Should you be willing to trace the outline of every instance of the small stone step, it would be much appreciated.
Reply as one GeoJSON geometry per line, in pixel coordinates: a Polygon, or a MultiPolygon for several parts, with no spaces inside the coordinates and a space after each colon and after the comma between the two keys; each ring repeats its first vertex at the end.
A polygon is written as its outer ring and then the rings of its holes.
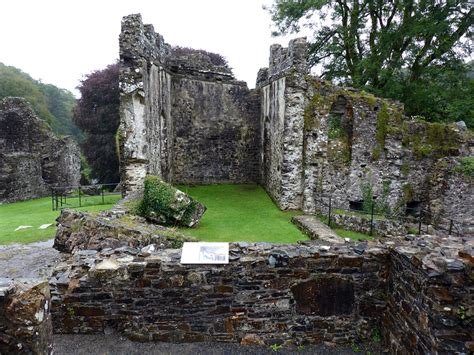
{"type": "Polygon", "coordinates": [[[345,243],[344,239],[340,237],[328,226],[320,221],[316,216],[306,215],[299,216],[292,217],[292,222],[304,233],[309,236],[311,240],[317,239],[331,243],[336,244],[343,244],[345,243]]]}

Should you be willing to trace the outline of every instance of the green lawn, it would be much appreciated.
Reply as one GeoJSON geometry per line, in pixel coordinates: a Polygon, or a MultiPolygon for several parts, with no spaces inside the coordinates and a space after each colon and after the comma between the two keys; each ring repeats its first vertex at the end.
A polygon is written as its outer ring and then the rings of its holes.
{"type": "Polygon", "coordinates": [[[339,228],[333,228],[333,229],[340,237],[345,238],[349,238],[353,240],[374,240],[374,237],[363,233],[352,231],[346,230],[339,228]]]}
{"type": "Polygon", "coordinates": [[[262,188],[256,185],[206,185],[189,187],[185,186],[178,186],[181,190],[189,194],[208,208],[197,228],[181,228],[183,233],[197,238],[204,241],[217,242],[232,242],[236,241],[257,242],[288,243],[294,243],[299,240],[309,239],[297,229],[291,222],[291,218],[301,212],[293,211],[280,211],[262,188]]]}
{"type": "MultiPolygon", "coordinates": [[[[55,220],[59,215],[60,211],[52,211],[51,197],[43,198],[0,205],[0,245],[14,243],[28,243],[47,240],[53,237],[56,229],[54,226],[55,220]],[[38,229],[39,225],[53,223],[53,226],[43,230],[38,229]],[[21,225],[28,225],[34,227],[17,231],[14,230],[21,225]]],[[[107,204],[90,206],[92,203],[101,203],[101,196],[88,197],[83,202],[89,206],[74,209],[85,211],[97,211],[109,209],[114,203],[120,199],[121,195],[109,195],[104,197],[107,204]]],[[[73,205],[78,205],[78,202],[72,199],[67,200],[73,205]]]]}

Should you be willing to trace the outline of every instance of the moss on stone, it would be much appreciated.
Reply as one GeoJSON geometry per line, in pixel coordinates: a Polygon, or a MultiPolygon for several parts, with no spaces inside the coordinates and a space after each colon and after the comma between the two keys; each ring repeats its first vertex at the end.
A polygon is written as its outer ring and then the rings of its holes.
{"type": "Polygon", "coordinates": [[[381,155],[381,149],[379,145],[378,145],[374,147],[372,151],[372,160],[375,161],[379,159],[380,159],[381,155]]]}
{"type": "Polygon", "coordinates": [[[157,217],[163,220],[163,224],[174,224],[178,223],[183,225],[187,225],[191,222],[191,218],[194,214],[196,210],[197,202],[191,199],[191,203],[185,204],[181,207],[176,203],[178,200],[176,196],[179,191],[168,183],[163,182],[158,176],[145,176],[144,183],[144,190],[143,197],[136,209],[137,214],[143,217],[153,219],[157,217]],[[176,215],[182,215],[182,217],[176,220],[176,215]]]}
{"type": "Polygon", "coordinates": [[[385,141],[389,119],[388,105],[387,105],[385,101],[382,101],[381,107],[377,115],[376,130],[376,140],[380,147],[383,149],[385,148],[385,141]]]}
{"type": "Polygon", "coordinates": [[[382,151],[385,149],[385,141],[388,129],[389,119],[390,118],[387,103],[384,101],[382,101],[381,107],[377,115],[376,127],[376,131],[375,136],[377,146],[373,149],[372,160],[378,160],[381,156],[382,151]]]}
{"type": "Polygon", "coordinates": [[[468,157],[463,157],[459,159],[459,161],[460,165],[457,166],[454,170],[454,171],[462,174],[467,177],[472,178],[474,177],[474,159],[473,155],[468,157]]]}
{"type": "Polygon", "coordinates": [[[367,103],[371,109],[374,109],[377,103],[377,97],[370,93],[368,93],[362,90],[363,91],[355,91],[357,92],[345,90],[341,90],[341,94],[344,94],[350,97],[355,100],[361,101],[367,103]]]}
{"type": "Polygon", "coordinates": [[[402,138],[402,145],[411,149],[412,152],[415,159],[420,160],[427,157],[436,158],[442,158],[453,154],[459,147],[460,143],[458,139],[458,135],[451,125],[449,125],[438,123],[418,122],[418,128],[410,132],[410,124],[405,122],[402,126],[403,137],[402,138]]]}
{"type": "Polygon", "coordinates": [[[410,166],[409,162],[405,161],[402,165],[401,168],[401,172],[403,176],[408,176],[408,175],[410,171],[410,166]]]}
{"type": "Polygon", "coordinates": [[[320,122],[315,112],[326,113],[327,109],[325,102],[325,97],[321,96],[321,95],[317,93],[313,95],[313,96],[309,103],[306,107],[303,114],[304,122],[304,130],[310,130],[319,128],[320,122]]]}
{"type": "Polygon", "coordinates": [[[404,203],[413,200],[414,195],[414,191],[413,186],[409,183],[405,183],[402,188],[403,192],[403,199],[404,203]]]}

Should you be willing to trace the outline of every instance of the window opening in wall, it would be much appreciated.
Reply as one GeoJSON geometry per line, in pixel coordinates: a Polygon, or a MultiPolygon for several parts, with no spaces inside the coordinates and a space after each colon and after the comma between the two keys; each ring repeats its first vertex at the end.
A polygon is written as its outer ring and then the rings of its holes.
{"type": "Polygon", "coordinates": [[[419,201],[408,201],[406,205],[406,210],[405,214],[408,216],[419,216],[421,209],[421,202],[419,201]]]}
{"type": "Polygon", "coordinates": [[[364,202],[363,200],[360,200],[356,201],[349,201],[349,208],[350,210],[359,211],[364,211],[363,204],[364,206],[364,202]]]}

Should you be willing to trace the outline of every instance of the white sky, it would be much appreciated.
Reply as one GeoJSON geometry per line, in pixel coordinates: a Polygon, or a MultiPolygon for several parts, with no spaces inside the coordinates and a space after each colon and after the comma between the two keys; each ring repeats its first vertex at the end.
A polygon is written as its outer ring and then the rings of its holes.
{"type": "Polygon", "coordinates": [[[225,55],[237,79],[245,80],[250,87],[254,87],[258,68],[268,66],[269,46],[273,43],[280,43],[286,46],[290,38],[271,38],[271,16],[262,8],[262,4],[271,4],[271,0],[118,0],[0,0],[0,62],[19,68],[34,78],[72,91],[77,95],[75,88],[83,76],[94,70],[103,68],[118,58],[118,40],[122,16],[134,13],[141,13],[144,23],[153,25],[156,31],[164,36],[166,43],[208,50],[225,55]]]}

